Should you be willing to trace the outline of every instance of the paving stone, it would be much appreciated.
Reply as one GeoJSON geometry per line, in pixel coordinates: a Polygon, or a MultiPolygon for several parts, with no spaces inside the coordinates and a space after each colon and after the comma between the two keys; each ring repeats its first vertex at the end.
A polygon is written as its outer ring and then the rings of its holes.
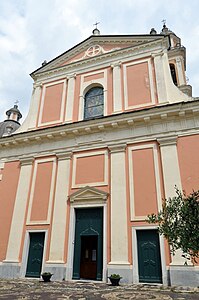
{"type": "Polygon", "coordinates": [[[75,281],[69,282],[65,281],[61,282],[57,282],[53,281],[49,283],[45,283],[40,280],[25,279],[23,280],[8,280],[0,279],[0,300],[42,300],[40,299],[49,300],[72,300],[70,299],[79,300],[117,300],[121,299],[138,300],[145,300],[143,299],[152,300],[198,300],[199,296],[198,289],[194,288],[184,289],[184,287],[165,287],[162,285],[140,285],[142,284],[134,285],[122,285],[115,287],[109,284],[98,282],[75,281]]]}

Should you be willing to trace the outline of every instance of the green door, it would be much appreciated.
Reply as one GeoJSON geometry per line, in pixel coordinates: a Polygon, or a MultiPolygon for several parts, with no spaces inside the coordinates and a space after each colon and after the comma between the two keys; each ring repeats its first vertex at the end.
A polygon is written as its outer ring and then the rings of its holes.
{"type": "Polygon", "coordinates": [[[30,241],[28,257],[26,273],[25,277],[34,277],[39,278],[41,273],[42,263],[43,255],[44,243],[45,233],[43,232],[40,232],[36,233],[30,233],[30,241]]]}
{"type": "Polygon", "coordinates": [[[137,234],[138,256],[139,279],[140,282],[157,283],[162,283],[162,274],[161,263],[160,252],[159,239],[159,235],[157,230],[137,230],[137,234]]]}
{"type": "Polygon", "coordinates": [[[92,208],[88,209],[76,209],[75,212],[76,216],[75,235],[74,251],[73,270],[73,279],[83,279],[102,280],[103,254],[103,208],[92,208]]]}

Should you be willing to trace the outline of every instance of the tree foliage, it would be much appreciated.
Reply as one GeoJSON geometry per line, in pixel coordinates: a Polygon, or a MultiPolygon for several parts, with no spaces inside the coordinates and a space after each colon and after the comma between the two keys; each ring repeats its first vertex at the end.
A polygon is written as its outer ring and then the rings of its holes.
{"type": "Polygon", "coordinates": [[[183,257],[187,259],[193,259],[195,262],[199,255],[199,191],[194,191],[189,195],[187,196],[180,191],[180,190],[176,188],[176,196],[165,200],[163,203],[163,208],[157,215],[155,214],[148,215],[147,222],[149,223],[158,224],[158,229],[161,235],[162,235],[167,239],[170,246],[171,252],[174,256],[177,249],[182,249],[183,253],[183,257]]]}

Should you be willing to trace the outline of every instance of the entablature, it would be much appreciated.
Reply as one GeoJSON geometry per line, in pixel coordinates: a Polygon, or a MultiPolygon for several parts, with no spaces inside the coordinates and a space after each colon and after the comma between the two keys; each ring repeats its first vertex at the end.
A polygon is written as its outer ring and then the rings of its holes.
{"type": "Polygon", "coordinates": [[[155,140],[162,137],[176,135],[199,134],[199,100],[190,101],[159,106],[144,109],[100,118],[72,123],[15,134],[0,139],[0,158],[4,158],[13,156],[17,157],[25,153],[33,155],[50,155],[58,153],[63,150],[66,151],[79,151],[87,149],[94,149],[107,147],[112,143],[122,142],[128,144],[142,141],[155,140]]]}

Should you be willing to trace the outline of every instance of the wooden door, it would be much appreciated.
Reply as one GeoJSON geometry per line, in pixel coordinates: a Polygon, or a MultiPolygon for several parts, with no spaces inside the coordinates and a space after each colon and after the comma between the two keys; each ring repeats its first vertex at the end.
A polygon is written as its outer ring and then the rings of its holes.
{"type": "Polygon", "coordinates": [[[41,273],[42,263],[43,255],[44,243],[45,233],[44,232],[41,232],[37,233],[30,233],[30,241],[28,257],[26,273],[25,277],[34,277],[39,278],[41,273]]]}
{"type": "Polygon", "coordinates": [[[81,209],[76,209],[75,212],[76,216],[75,235],[74,251],[73,270],[73,279],[79,279],[81,278],[97,280],[102,280],[103,254],[103,208],[83,208],[81,209]]]}
{"type": "Polygon", "coordinates": [[[88,279],[92,279],[95,280],[97,276],[97,252],[98,236],[82,236],[81,239],[81,253],[80,272],[80,278],[88,279]]]}
{"type": "Polygon", "coordinates": [[[162,283],[162,277],[161,260],[160,256],[159,235],[157,231],[158,230],[138,230],[137,233],[138,255],[139,280],[141,282],[162,283]]]}

